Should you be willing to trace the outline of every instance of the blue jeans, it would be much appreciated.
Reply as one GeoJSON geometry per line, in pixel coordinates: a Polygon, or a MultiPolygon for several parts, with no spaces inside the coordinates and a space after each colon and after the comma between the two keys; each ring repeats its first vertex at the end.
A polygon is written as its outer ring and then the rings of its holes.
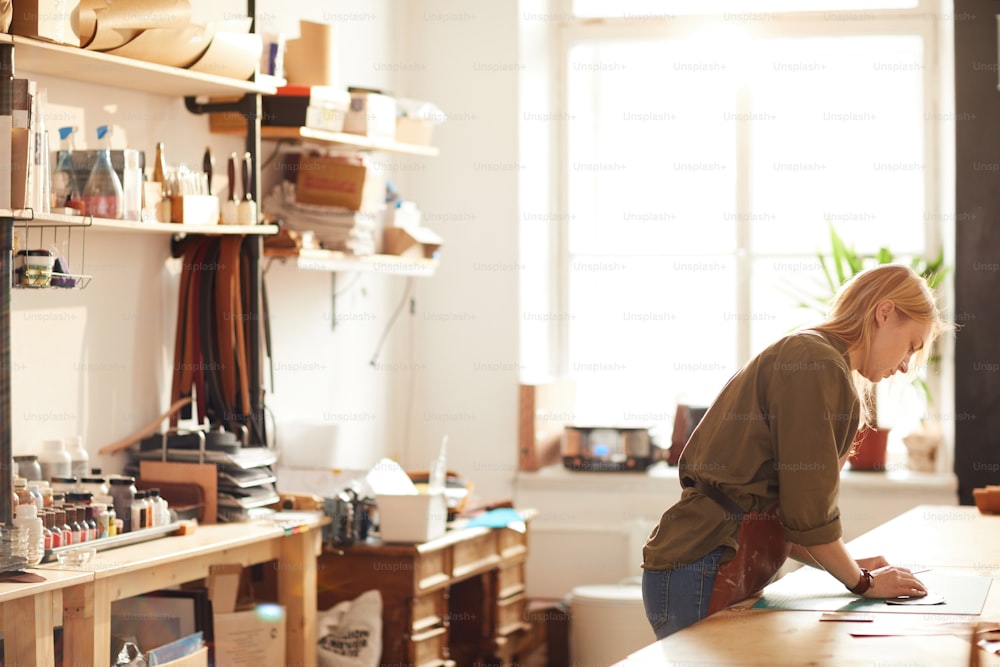
{"type": "Polygon", "coordinates": [[[706,617],[715,580],[725,548],[719,547],[698,560],[673,570],[659,571],[643,570],[642,581],[642,594],[646,614],[657,638],[662,639],[706,617]]]}

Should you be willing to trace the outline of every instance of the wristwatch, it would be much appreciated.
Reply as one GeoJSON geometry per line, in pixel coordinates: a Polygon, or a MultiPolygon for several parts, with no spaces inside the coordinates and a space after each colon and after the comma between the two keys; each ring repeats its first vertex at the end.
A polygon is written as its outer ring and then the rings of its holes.
{"type": "Polygon", "coordinates": [[[874,576],[866,568],[861,568],[861,575],[857,584],[852,588],[849,587],[849,591],[857,595],[862,595],[871,588],[874,582],[874,576]]]}

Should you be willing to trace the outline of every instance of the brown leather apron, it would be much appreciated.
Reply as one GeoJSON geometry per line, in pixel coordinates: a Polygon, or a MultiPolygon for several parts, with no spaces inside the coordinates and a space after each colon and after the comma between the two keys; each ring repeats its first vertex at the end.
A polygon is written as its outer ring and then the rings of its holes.
{"type": "Polygon", "coordinates": [[[732,604],[756,594],[772,581],[790,554],[791,546],[784,538],[784,530],[780,520],[780,508],[776,505],[763,512],[746,512],[717,488],[701,481],[685,478],[682,484],[686,487],[693,487],[716,502],[739,520],[739,538],[735,556],[720,565],[709,602],[708,614],[712,614],[732,604]]]}

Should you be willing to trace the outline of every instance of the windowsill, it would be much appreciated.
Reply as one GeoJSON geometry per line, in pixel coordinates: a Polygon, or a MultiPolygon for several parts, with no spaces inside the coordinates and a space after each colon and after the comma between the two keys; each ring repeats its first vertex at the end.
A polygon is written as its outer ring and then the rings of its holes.
{"type": "MultiPolygon", "coordinates": [[[[644,472],[594,472],[572,471],[560,465],[553,465],[531,472],[521,471],[516,474],[515,486],[523,490],[546,491],[580,491],[590,493],[605,491],[615,491],[654,492],[665,483],[679,484],[678,469],[661,462],[652,466],[644,472]]],[[[941,491],[957,490],[957,479],[953,473],[927,473],[911,471],[906,469],[892,469],[886,472],[854,471],[848,469],[841,472],[841,487],[856,489],[921,489],[941,491]]]]}

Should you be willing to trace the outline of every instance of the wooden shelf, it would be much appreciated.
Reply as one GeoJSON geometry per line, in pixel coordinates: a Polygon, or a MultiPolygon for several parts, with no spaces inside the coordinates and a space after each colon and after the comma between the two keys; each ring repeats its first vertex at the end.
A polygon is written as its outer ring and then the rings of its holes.
{"type": "Polygon", "coordinates": [[[379,254],[356,256],[337,251],[321,250],[304,250],[295,255],[272,251],[265,248],[264,256],[293,262],[298,269],[331,272],[345,271],[379,273],[392,275],[426,277],[434,275],[438,265],[438,260],[379,254]]]}
{"type": "Polygon", "coordinates": [[[72,79],[78,81],[175,97],[211,95],[230,95],[246,93],[274,94],[276,90],[272,82],[259,83],[197,72],[68,46],[49,43],[25,37],[1,34],[0,44],[15,44],[15,73],[23,77],[22,71],[72,79]]]}
{"type": "Polygon", "coordinates": [[[0,211],[0,217],[14,217],[16,227],[74,227],[142,233],[222,235],[275,235],[279,229],[276,225],[201,225],[155,222],[142,222],[50,213],[46,214],[34,214],[30,211],[0,211]]]}
{"type": "Polygon", "coordinates": [[[332,132],[305,127],[261,126],[261,138],[267,140],[279,140],[312,141],[328,144],[348,146],[356,150],[370,150],[393,153],[427,156],[431,157],[439,155],[439,148],[432,146],[406,144],[354,134],[332,132]]]}

